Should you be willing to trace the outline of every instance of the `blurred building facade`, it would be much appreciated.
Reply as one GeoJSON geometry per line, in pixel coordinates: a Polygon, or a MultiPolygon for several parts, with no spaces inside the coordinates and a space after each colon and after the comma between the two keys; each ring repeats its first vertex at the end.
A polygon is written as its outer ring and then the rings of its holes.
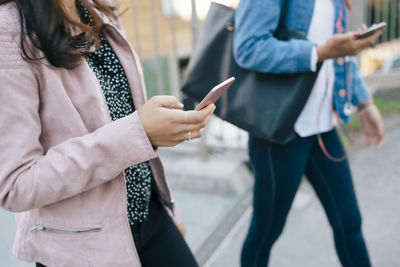
{"type": "MultiPolygon", "coordinates": [[[[206,15],[211,0],[118,0],[116,2],[120,9],[122,21],[124,25],[128,39],[140,56],[142,60],[149,95],[162,94],[172,94],[179,96],[179,87],[182,76],[181,70],[186,65],[196,41],[202,22],[206,15]]],[[[353,10],[350,14],[349,30],[355,30],[363,24],[369,25],[383,21],[387,21],[388,27],[379,42],[386,44],[375,49],[369,49],[360,57],[362,73],[366,75],[378,69],[384,62],[400,53],[399,42],[395,41],[387,44],[390,41],[397,40],[400,36],[400,0],[369,0],[365,1],[353,0],[353,10]]],[[[237,6],[239,0],[216,0],[216,1],[233,7],[237,6]]]]}
{"type": "MultiPolygon", "coordinates": [[[[171,94],[179,96],[179,87],[182,76],[181,70],[187,63],[195,43],[202,23],[207,13],[211,0],[119,0],[115,2],[119,7],[121,14],[121,18],[129,41],[141,57],[144,69],[146,82],[149,95],[164,94],[171,94]]],[[[218,0],[216,1],[233,7],[237,6],[239,0],[218,0]]]]}

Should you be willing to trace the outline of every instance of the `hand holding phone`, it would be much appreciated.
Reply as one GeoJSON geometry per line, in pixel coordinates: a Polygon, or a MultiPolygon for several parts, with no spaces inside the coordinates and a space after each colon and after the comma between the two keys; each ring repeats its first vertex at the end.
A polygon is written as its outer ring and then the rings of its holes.
{"type": "Polygon", "coordinates": [[[232,77],[215,86],[203,99],[196,107],[195,110],[198,111],[202,109],[208,105],[212,103],[215,103],[225,92],[234,82],[236,78],[232,77]]]}
{"type": "Polygon", "coordinates": [[[385,27],[386,23],[382,22],[371,27],[359,33],[350,32],[346,33],[339,33],[335,34],[327,40],[325,44],[316,46],[317,53],[318,57],[318,61],[322,61],[327,59],[344,57],[347,56],[354,56],[360,53],[362,50],[372,46],[382,33],[382,29],[385,27]]]}
{"type": "Polygon", "coordinates": [[[354,36],[357,39],[362,39],[367,38],[375,33],[376,31],[384,29],[387,25],[386,22],[380,22],[382,23],[375,24],[365,30],[360,33],[355,33],[354,36]]]}

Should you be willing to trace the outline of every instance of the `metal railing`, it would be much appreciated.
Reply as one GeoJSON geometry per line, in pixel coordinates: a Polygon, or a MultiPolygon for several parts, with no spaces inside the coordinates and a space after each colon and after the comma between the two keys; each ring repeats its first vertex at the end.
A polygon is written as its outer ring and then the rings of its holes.
{"type": "Polygon", "coordinates": [[[400,0],[370,0],[366,1],[365,5],[367,5],[367,21],[369,25],[383,21],[387,22],[387,26],[386,30],[380,39],[380,42],[384,42],[395,39],[400,38],[400,0]]]}

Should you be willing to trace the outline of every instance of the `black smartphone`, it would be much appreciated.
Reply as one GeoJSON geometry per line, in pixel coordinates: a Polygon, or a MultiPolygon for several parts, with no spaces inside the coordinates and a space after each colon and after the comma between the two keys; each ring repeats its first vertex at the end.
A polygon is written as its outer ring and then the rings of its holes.
{"type": "Polygon", "coordinates": [[[384,28],[387,26],[386,22],[382,22],[377,24],[376,24],[368,28],[362,32],[360,33],[356,33],[355,35],[356,39],[363,39],[368,37],[375,33],[375,32],[384,28]]]}

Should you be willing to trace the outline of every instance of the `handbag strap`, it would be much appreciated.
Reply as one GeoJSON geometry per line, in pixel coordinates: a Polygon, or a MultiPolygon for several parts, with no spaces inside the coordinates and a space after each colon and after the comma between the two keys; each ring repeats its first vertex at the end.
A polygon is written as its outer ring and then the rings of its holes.
{"type": "Polygon", "coordinates": [[[284,27],[286,17],[288,8],[288,1],[290,0],[283,0],[283,6],[282,4],[280,19],[278,28],[280,27],[284,27]]]}
{"type": "Polygon", "coordinates": [[[285,33],[286,29],[285,25],[285,21],[287,12],[288,4],[288,0],[283,0],[283,3],[281,7],[281,11],[280,16],[279,23],[274,35],[279,39],[281,40],[285,40],[280,38],[282,37],[281,35],[285,33]]]}
{"type": "Polygon", "coordinates": [[[304,33],[290,29],[288,29],[285,25],[285,21],[287,14],[289,2],[289,0],[283,0],[283,1],[279,23],[274,35],[278,40],[285,41],[292,39],[307,40],[307,36],[304,33]]]}

